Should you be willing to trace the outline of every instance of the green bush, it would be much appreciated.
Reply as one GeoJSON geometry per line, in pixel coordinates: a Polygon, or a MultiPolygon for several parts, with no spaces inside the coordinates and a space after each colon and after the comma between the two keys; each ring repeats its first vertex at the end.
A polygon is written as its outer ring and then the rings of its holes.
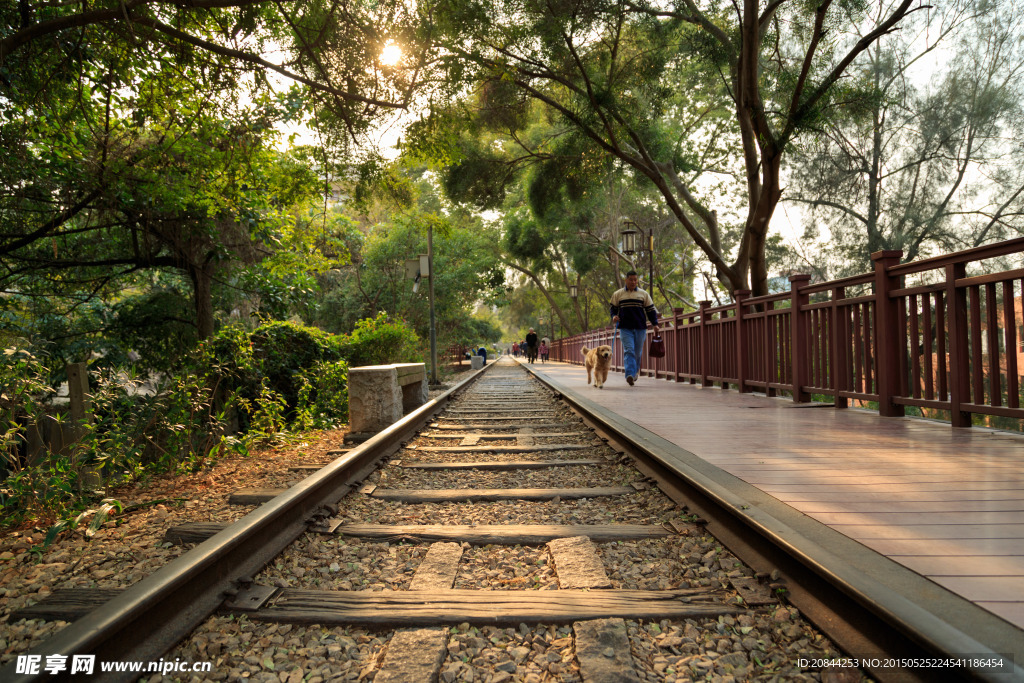
{"type": "Polygon", "coordinates": [[[363,319],[356,323],[356,328],[342,344],[342,353],[350,367],[407,362],[424,362],[424,356],[421,340],[409,326],[401,321],[389,321],[386,313],[381,311],[376,318],[363,319]]]}
{"type": "MultiPolygon", "coordinates": [[[[62,453],[50,453],[29,463],[21,451],[26,429],[46,418],[46,408],[36,399],[48,390],[43,365],[26,351],[8,350],[0,364],[0,382],[5,388],[0,403],[3,413],[0,434],[3,438],[3,478],[0,482],[0,526],[9,526],[28,520],[51,520],[65,517],[99,497],[82,485],[82,468],[94,468],[101,472],[107,488],[154,473],[193,471],[209,463],[209,458],[244,446],[226,435],[225,404],[219,411],[212,400],[219,387],[189,372],[168,379],[153,396],[132,396],[128,389],[137,380],[122,370],[90,371],[92,420],[81,426],[81,438],[62,453]]],[[[60,424],[67,420],[59,414],[54,419],[60,424]]]]}
{"type": "Polygon", "coordinates": [[[318,429],[335,428],[347,418],[348,410],[347,382],[349,365],[343,361],[317,363],[300,374],[299,404],[296,413],[296,429],[318,429]]]}

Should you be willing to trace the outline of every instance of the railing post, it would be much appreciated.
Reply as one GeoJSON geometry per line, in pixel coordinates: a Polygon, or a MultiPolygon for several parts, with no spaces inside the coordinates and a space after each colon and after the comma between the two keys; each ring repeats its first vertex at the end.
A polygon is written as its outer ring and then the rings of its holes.
{"type": "Polygon", "coordinates": [[[809,296],[802,292],[802,288],[810,281],[811,276],[807,274],[798,274],[788,277],[791,284],[791,362],[793,393],[793,401],[799,403],[810,402],[810,395],[803,388],[807,382],[808,358],[806,317],[801,313],[801,308],[809,302],[809,296]]]}
{"type": "MultiPolygon", "coordinates": [[[[949,341],[949,386],[951,410],[951,423],[954,428],[972,427],[972,413],[961,410],[961,404],[970,402],[970,368],[968,338],[967,289],[956,287],[956,280],[966,276],[966,265],[962,263],[946,265],[946,295],[948,335],[949,341]]],[[[981,372],[980,368],[975,368],[974,372],[981,372]]],[[[938,330],[936,334],[942,334],[943,330],[938,330]]],[[[945,361],[940,358],[939,362],[945,361]]]]}
{"type": "Polygon", "coordinates": [[[840,396],[839,392],[847,389],[848,381],[848,353],[850,338],[845,310],[839,304],[840,300],[845,298],[845,287],[834,287],[832,291],[832,304],[831,309],[832,319],[830,327],[830,366],[835,408],[840,409],[848,407],[848,399],[840,396]]]}
{"type": "Polygon", "coordinates": [[[885,250],[871,254],[875,270],[875,316],[877,384],[879,399],[879,415],[893,417],[905,415],[904,407],[893,402],[893,398],[899,394],[900,380],[899,373],[900,333],[898,322],[898,303],[891,298],[890,292],[898,287],[896,279],[890,276],[887,269],[899,263],[903,251],[895,250],[885,250]]]}
{"type": "Polygon", "coordinates": [[[683,347],[684,343],[681,319],[684,309],[680,307],[673,307],[673,321],[674,339],[673,352],[675,360],[673,381],[680,382],[683,369],[683,347]]]}
{"type": "Polygon", "coordinates": [[[736,290],[734,293],[735,307],[734,311],[736,332],[736,340],[735,344],[736,352],[737,382],[738,393],[750,393],[751,389],[746,384],[749,371],[749,360],[747,350],[747,343],[744,322],[744,301],[750,297],[751,290],[736,290]]]}
{"type": "Polygon", "coordinates": [[[711,301],[699,301],[699,312],[700,320],[699,324],[700,354],[699,363],[700,385],[703,387],[711,386],[712,383],[707,379],[708,371],[709,350],[708,327],[706,323],[707,310],[710,306],[711,301]]]}

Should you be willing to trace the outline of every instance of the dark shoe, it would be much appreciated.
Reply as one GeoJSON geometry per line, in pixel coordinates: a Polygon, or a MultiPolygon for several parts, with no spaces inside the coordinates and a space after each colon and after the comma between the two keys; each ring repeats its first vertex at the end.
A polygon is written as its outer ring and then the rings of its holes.
{"type": "Polygon", "coordinates": [[[636,379],[632,376],[627,376],[626,379],[627,383],[631,386],[633,386],[636,379]]]}

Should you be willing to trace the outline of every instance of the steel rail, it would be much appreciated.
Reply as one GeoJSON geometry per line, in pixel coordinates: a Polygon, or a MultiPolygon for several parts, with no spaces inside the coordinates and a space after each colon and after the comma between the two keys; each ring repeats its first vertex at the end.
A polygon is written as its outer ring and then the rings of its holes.
{"type": "MultiPolygon", "coordinates": [[[[24,654],[47,656],[95,655],[95,662],[155,662],[221,606],[226,596],[246,582],[309,528],[309,523],[362,481],[383,459],[395,452],[449,402],[451,398],[477,380],[492,364],[477,371],[453,387],[278,496],[134,585],[24,654]]],[[[0,670],[0,681],[7,683],[71,680],[70,667],[58,675],[17,673],[15,661],[0,670]]],[[[133,681],[146,672],[96,672],[89,680],[109,682],[133,681]]]]}
{"type": "MultiPolygon", "coordinates": [[[[520,364],[553,391],[618,451],[631,455],[640,471],[657,481],[659,488],[671,499],[699,517],[710,533],[746,564],[764,574],[777,570],[786,583],[772,584],[785,589],[785,598],[845,651],[858,654],[858,660],[876,660],[883,666],[865,667],[879,681],[934,681],[938,670],[885,667],[886,661],[952,659],[1000,660],[1003,666],[999,671],[967,666],[950,677],[948,668],[940,671],[946,681],[955,679],[993,682],[1024,681],[1024,669],[1004,652],[997,652],[960,628],[930,612],[872,576],[852,566],[831,543],[842,535],[815,522],[824,532],[817,539],[772,515],[772,503],[785,507],[763,492],[758,503],[742,498],[709,472],[715,467],[695,465],[696,456],[546,378],[526,365],[520,364]],[[688,462],[680,457],[680,452],[690,457],[688,462]],[[827,538],[827,546],[818,541],[827,538]]],[[[873,553],[843,536],[840,546],[860,554],[873,553]]],[[[982,610],[955,596],[965,609],[982,610]]],[[[885,557],[885,562],[899,567],[885,557]]]]}

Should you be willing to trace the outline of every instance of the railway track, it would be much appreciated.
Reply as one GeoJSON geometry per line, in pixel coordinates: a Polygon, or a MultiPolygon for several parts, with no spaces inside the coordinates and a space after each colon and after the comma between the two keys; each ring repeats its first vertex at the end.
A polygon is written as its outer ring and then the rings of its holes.
{"type": "MultiPolygon", "coordinates": [[[[806,587],[791,582],[802,575],[793,560],[713,513],[709,500],[608,426],[600,426],[578,406],[571,406],[508,359],[338,459],[288,491],[238,491],[237,503],[266,502],[258,510],[233,525],[195,524],[168,530],[170,541],[202,544],[149,578],[124,591],[57,592],[50,606],[43,602],[17,617],[62,618],[76,622],[32,652],[40,656],[79,653],[104,661],[210,662],[210,673],[168,672],[170,680],[379,681],[672,681],[707,678],[814,680],[800,663],[842,657],[833,642],[802,619],[786,598],[800,596],[818,623],[832,623],[838,636],[863,648],[881,632],[905,651],[908,639],[851,613],[846,601],[825,597],[813,576],[806,587]],[[710,526],[743,555],[752,557],[764,572],[747,566],[707,531],[710,526]]],[[[0,671],[1,680],[55,680],[10,670],[0,671]]],[[[94,680],[133,680],[138,673],[95,673],[94,680]]],[[[907,671],[891,678],[916,678],[907,671]]]]}

